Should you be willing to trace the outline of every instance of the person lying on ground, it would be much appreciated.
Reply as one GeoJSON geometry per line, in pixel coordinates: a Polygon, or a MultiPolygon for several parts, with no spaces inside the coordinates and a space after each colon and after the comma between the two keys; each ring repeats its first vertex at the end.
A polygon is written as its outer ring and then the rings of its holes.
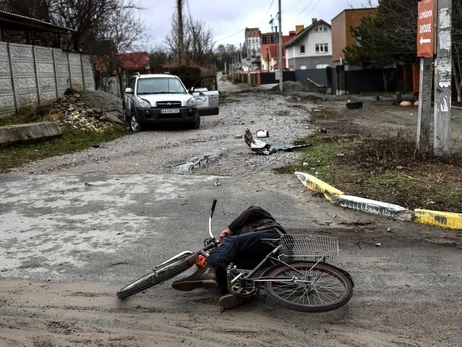
{"type": "MultiPolygon", "coordinates": [[[[226,267],[231,263],[245,269],[251,269],[257,265],[274,248],[269,245],[264,244],[259,241],[263,238],[280,238],[281,235],[287,233],[284,229],[269,212],[258,206],[251,206],[230,223],[228,227],[221,232],[219,238],[220,246],[213,251],[199,269],[190,276],[177,280],[172,283],[172,287],[177,290],[184,291],[190,291],[197,288],[204,288],[208,289],[219,288],[222,295],[225,294],[219,299],[219,303],[222,307],[227,309],[235,307],[242,304],[249,299],[228,293],[226,277],[226,267]]],[[[195,263],[199,261],[200,257],[196,252],[188,260],[195,263]]]]}

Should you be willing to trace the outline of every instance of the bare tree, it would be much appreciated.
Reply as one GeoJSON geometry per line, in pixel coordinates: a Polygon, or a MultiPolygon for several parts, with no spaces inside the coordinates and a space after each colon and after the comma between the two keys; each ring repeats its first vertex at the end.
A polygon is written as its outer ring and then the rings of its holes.
{"type": "Polygon", "coordinates": [[[140,21],[133,16],[133,11],[141,8],[138,0],[19,0],[0,0],[4,8],[15,13],[52,22],[57,25],[73,29],[72,37],[64,48],[96,53],[106,46],[105,42],[112,41],[109,45],[114,53],[128,51],[144,29],[140,21]]]}
{"type": "MultiPolygon", "coordinates": [[[[133,7],[131,2],[128,7],[121,6],[117,7],[106,20],[100,24],[96,31],[89,34],[95,38],[89,42],[87,46],[88,50],[98,57],[102,68],[101,74],[112,75],[117,75],[119,79],[119,85],[121,96],[123,92],[123,87],[127,81],[123,80],[127,77],[121,68],[122,63],[119,54],[136,50],[141,43],[140,38],[146,30],[143,24],[135,18],[134,11],[138,7],[133,7]]],[[[124,55],[125,63],[130,59],[130,55],[124,55]]],[[[139,63],[138,58],[135,62],[139,63]]]]}
{"type": "Polygon", "coordinates": [[[178,22],[176,16],[173,16],[172,21],[172,29],[170,34],[166,36],[164,42],[168,48],[177,59],[180,56],[181,48],[184,48],[184,56],[187,64],[195,64],[205,66],[213,62],[214,58],[213,50],[214,44],[212,31],[205,28],[203,23],[200,21],[195,21],[190,18],[184,22],[183,41],[182,43],[179,37],[178,22]]]}
{"type": "Polygon", "coordinates": [[[191,20],[187,22],[186,28],[188,29],[185,36],[185,52],[188,60],[194,64],[200,65],[204,66],[213,62],[214,58],[213,51],[214,44],[212,32],[208,29],[205,28],[204,24],[200,21],[193,21],[191,20]]]}
{"type": "Polygon", "coordinates": [[[161,46],[156,46],[149,54],[149,60],[151,68],[152,69],[156,72],[158,72],[157,70],[162,67],[166,65],[170,62],[170,58],[169,54],[166,49],[161,46]]]}

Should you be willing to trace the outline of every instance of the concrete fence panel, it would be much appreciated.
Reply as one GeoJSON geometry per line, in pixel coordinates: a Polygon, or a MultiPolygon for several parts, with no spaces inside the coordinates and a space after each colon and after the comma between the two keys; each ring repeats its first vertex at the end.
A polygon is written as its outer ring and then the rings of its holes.
{"type": "Polygon", "coordinates": [[[69,65],[70,69],[71,83],[72,88],[78,90],[84,90],[83,75],[81,57],[82,56],[78,53],[70,53],[69,51],[68,55],[69,65]]]}
{"type": "Polygon", "coordinates": [[[11,61],[13,81],[14,81],[14,89],[16,96],[17,109],[30,105],[37,104],[38,102],[37,84],[35,68],[33,46],[17,44],[9,44],[9,53],[11,61]]]}
{"type": "Polygon", "coordinates": [[[92,57],[89,55],[81,55],[82,66],[83,72],[83,77],[85,90],[95,90],[96,86],[95,87],[95,82],[92,57]]]}
{"type": "Polygon", "coordinates": [[[53,50],[49,48],[41,47],[34,47],[34,51],[36,71],[36,76],[38,88],[38,93],[39,103],[42,104],[57,99],[56,85],[54,64],[53,57],[53,50]]]}
{"type": "Polygon", "coordinates": [[[11,65],[9,57],[9,48],[7,43],[0,42],[0,116],[5,115],[11,114],[15,112],[15,95],[13,90],[13,86],[11,72],[11,65]]]}
{"type": "Polygon", "coordinates": [[[71,87],[71,81],[69,64],[68,55],[66,52],[56,49],[54,49],[54,54],[56,81],[58,98],[63,96],[66,90],[71,87]]]}
{"type": "Polygon", "coordinates": [[[95,84],[92,58],[90,55],[63,51],[59,49],[27,45],[0,42],[0,118],[8,116],[18,111],[21,107],[41,105],[62,97],[67,89],[71,87],[80,90],[95,90],[95,84]]]}

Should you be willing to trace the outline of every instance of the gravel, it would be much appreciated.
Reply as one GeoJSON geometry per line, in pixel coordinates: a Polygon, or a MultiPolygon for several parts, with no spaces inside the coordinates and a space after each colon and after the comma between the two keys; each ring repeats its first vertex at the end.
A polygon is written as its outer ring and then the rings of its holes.
{"type": "MultiPolygon", "coordinates": [[[[193,174],[221,175],[250,175],[256,171],[269,171],[273,168],[287,165],[299,157],[300,152],[278,152],[268,156],[252,153],[244,141],[243,134],[248,127],[253,134],[260,129],[269,130],[270,139],[262,139],[271,144],[291,143],[297,139],[309,135],[313,130],[309,122],[311,109],[316,107],[316,98],[310,94],[281,94],[268,91],[256,91],[224,94],[220,96],[220,115],[203,117],[200,130],[187,130],[174,127],[164,127],[127,136],[84,151],[34,162],[13,171],[17,173],[42,174],[51,172],[69,174],[155,174],[172,173],[175,166],[188,162],[193,158],[211,155],[217,159],[193,171],[193,174]]],[[[120,105],[120,99],[103,92],[84,92],[81,97],[91,106],[109,109],[120,105]]]]}

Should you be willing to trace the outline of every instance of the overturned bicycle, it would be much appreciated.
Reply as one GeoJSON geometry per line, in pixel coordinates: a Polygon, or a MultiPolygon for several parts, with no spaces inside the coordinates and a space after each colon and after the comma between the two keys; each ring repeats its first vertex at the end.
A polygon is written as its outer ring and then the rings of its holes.
{"type": "MultiPolygon", "coordinates": [[[[277,238],[263,238],[259,241],[267,245],[271,250],[253,269],[242,269],[232,263],[227,266],[226,273],[227,290],[234,296],[240,298],[248,298],[256,296],[260,290],[264,289],[268,297],[278,304],[293,310],[308,312],[323,312],[337,309],[348,303],[353,294],[354,283],[349,273],[335,266],[338,262],[338,242],[336,238],[316,235],[294,234],[284,234],[277,238]]],[[[170,279],[196,265],[201,266],[199,259],[205,259],[216,249],[220,246],[220,242],[213,236],[211,224],[217,201],[214,199],[209,220],[209,237],[204,240],[204,246],[197,252],[185,251],[178,254],[154,268],[151,272],[129,284],[117,292],[118,299],[123,299],[170,279]]]]}

